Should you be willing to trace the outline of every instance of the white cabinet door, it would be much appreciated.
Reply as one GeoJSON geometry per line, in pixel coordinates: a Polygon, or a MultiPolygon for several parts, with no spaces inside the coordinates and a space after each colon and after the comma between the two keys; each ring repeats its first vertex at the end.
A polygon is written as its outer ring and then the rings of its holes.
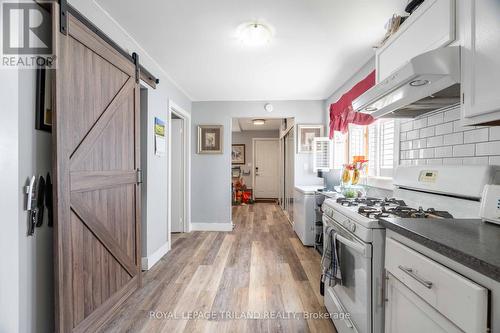
{"type": "Polygon", "coordinates": [[[408,62],[412,58],[421,54],[449,44],[455,40],[455,0],[427,0],[404,22],[399,31],[390,38],[376,53],[376,68],[377,82],[380,82],[389,77],[391,73],[408,62]]]}
{"type": "Polygon", "coordinates": [[[385,311],[385,333],[420,333],[424,332],[441,333],[458,333],[462,331],[422,299],[389,273],[387,273],[387,299],[385,311]]]}
{"type": "Polygon", "coordinates": [[[464,46],[462,50],[462,68],[463,110],[463,115],[467,125],[480,124],[500,120],[500,84],[499,80],[500,76],[500,0],[467,0],[464,5],[464,46]]]}

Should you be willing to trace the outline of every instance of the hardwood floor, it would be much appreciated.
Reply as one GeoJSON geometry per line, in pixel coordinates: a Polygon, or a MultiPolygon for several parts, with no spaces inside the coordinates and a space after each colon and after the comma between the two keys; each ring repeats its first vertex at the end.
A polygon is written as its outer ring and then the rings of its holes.
{"type": "Polygon", "coordinates": [[[330,319],[312,319],[313,315],[327,313],[319,292],[320,266],[320,256],[314,249],[303,246],[278,206],[270,203],[258,203],[254,205],[233,208],[233,221],[236,225],[234,232],[196,232],[176,235],[171,251],[149,271],[143,274],[143,287],[132,295],[116,312],[109,322],[102,328],[101,332],[321,332],[336,332],[330,319]]]}

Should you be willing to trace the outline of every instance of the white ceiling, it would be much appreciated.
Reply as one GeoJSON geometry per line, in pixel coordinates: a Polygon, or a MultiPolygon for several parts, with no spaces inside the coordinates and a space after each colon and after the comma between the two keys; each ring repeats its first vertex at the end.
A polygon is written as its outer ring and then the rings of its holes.
{"type": "Polygon", "coordinates": [[[253,118],[232,118],[232,131],[235,132],[248,131],[279,130],[281,125],[281,119],[265,119],[265,125],[253,125],[253,118]]]}
{"type": "Polygon", "coordinates": [[[399,0],[247,0],[151,0],[147,1],[119,0],[96,0],[163,68],[171,77],[194,101],[217,100],[282,100],[325,99],[345,82],[350,76],[373,56],[372,46],[384,35],[384,24],[393,13],[400,11],[407,1],[399,0]],[[244,48],[234,36],[237,26],[250,20],[257,20],[271,25],[276,32],[270,44],[260,48],[244,48]]]}

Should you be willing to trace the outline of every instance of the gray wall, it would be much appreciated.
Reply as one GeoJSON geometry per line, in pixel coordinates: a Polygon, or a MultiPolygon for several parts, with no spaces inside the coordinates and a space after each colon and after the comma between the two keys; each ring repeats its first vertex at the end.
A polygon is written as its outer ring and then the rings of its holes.
{"type": "Polygon", "coordinates": [[[168,105],[169,99],[189,113],[191,112],[191,100],[187,94],[171,80],[169,76],[146,51],[93,0],[69,0],[71,4],[119,45],[130,53],[138,52],[140,56],[140,61],[149,71],[161,80],[156,90],[148,87],[148,108],[146,132],[142,133],[146,138],[146,159],[141,166],[145,172],[145,186],[144,194],[147,200],[143,204],[147,219],[143,228],[142,232],[147,240],[146,251],[142,253],[142,257],[149,257],[168,242],[167,218],[168,211],[167,206],[168,199],[167,160],[168,152],[162,157],[154,156],[154,117],[158,117],[167,122],[168,117],[168,105]]]}
{"type": "MultiPolygon", "coordinates": [[[[236,166],[240,166],[242,170],[249,171],[251,172],[253,168],[253,138],[279,138],[279,130],[272,131],[271,129],[267,131],[252,131],[232,132],[232,144],[245,144],[245,153],[246,161],[245,165],[234,165],[236,166]]],[[[247,176],[243,176],[245,183],[248,188],[252,188],[252,176],[251,174],[247,176]]]]}
{"type": "MultiPolygon", "coordinates": [[[[325,124],[324,101],[273,101],[274,110],[271,114],[264,110],[264,102],[255,101],[249,102],[241,102],[193,102],[192,121],[192,223],[231,223],[231,134],[232,118],[246,118],[250,117],[277,118],[294,117],[297,124],[325,124]],[[202,124],[218,124],[224,126],[223,144],[224,152],[219,155],[208,155],[196,154],[197,135],[196,126],[202,124]]],[[[297,154],[295,161],[295,181],[296,185],[321,184],[321,180],[312,171],[312,158],[310,154],[297,154]]]]}

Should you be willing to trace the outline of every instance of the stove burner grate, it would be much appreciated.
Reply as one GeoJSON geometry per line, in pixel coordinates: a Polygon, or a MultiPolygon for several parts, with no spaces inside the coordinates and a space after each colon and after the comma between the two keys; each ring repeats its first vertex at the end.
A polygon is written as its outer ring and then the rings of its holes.
{"type": "Polygon", "coordinates": [[[351,199],[341,198],[339,198],[335,201],[338,203],[342,205],[343,206],[351,207],[352,206],[357,206],[358,204],[355,200],[351,199]]]}
{"type": "Polygon", "coordinates": [[[363,206],[358,208],[358,213],[366,217],[371,218],[377,219],[383,217],[389,217],[389,214],[380,210],[379,209],[368,206],[363,206]]]}
{"type": "Polygon", "coordinates": [[[407,206],[405,202],[405,201],[394,198],[385,198],[384,200],[380,202],[380,205],[383,206],[393,205],[402,206],[407,206]]]}

